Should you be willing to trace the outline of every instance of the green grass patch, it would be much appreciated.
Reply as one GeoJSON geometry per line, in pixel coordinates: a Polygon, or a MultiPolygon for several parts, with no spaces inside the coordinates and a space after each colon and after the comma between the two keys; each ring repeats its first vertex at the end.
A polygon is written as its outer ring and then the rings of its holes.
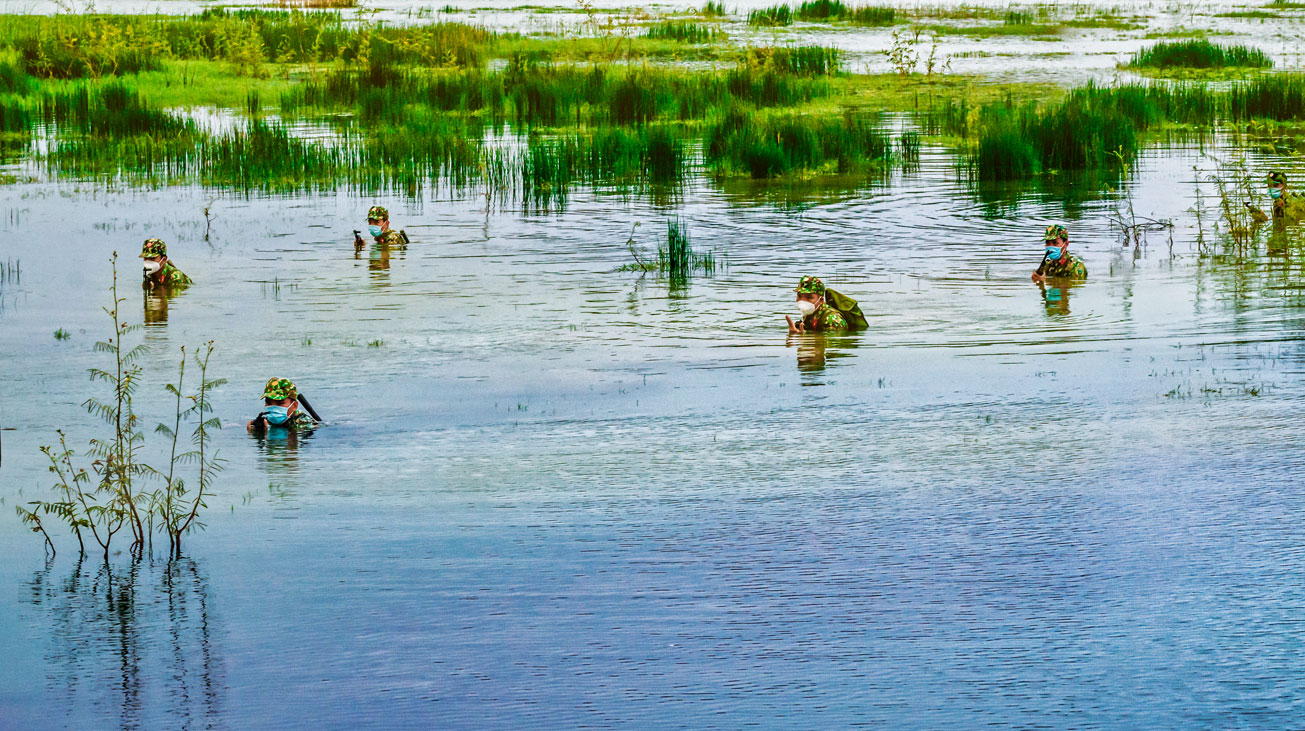
{"type": "Polygon", "coordinates": [[[1285,17],[1278,14],[1264,11],[1247,10],[1243,11],[1234,11],[1216,14],[1214,17],[1223,18],[1257,19],[1277,19],[1285,17]]]}
{"type": "Polygon", "coordinates": [[[1194,39],[1185,41],[1162,42],[1137,51],[1125,66],[1132,68],[1153,68],[1157,69],[1176,68],[1205,69],[1240,68],[1272,68],[1273,62],[1263,51],[1240,45],[1219,45],[1204,39],[1194,39]]]}
{"type": "Polygon", "coordinates": [[[650,26],[644,34],[646,38],[673,40],[681,43],[700,44],[714,43],[725,38],[724,32],[712,26],[672,20],[650,26]]]}

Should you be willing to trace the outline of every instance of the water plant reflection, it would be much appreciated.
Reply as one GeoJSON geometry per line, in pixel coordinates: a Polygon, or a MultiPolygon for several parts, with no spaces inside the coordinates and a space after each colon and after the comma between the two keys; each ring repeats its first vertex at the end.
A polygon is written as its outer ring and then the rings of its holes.
{"type": "Polygon", "coordinates": [[[45,669],[48,681],[65,701],[57,706],[68,714],[66,723],[72,727],[94,727],[114,718],[110,725],[125,728],[210,728],[221,725],[222,665],[207,576],[199,564],[191,559],[156,560],[144,557],[120,566],[77,560],[64,574],[53,560],[34,573],[24,595],[48,626],[49,647],[45,669]],[[88,708],[101,708],[99,719],[92,724],[72,712],[85,713],[88,708]]]}

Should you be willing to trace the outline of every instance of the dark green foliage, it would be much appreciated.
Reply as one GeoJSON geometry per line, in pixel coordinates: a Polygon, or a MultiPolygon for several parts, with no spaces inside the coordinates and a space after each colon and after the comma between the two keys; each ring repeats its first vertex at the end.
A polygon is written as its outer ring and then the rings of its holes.
{"type": "Polygon", "coordinates": [[[1232,86],[1224,95],[1226,102],[1224,113],[1229,119],[1240,120],[1258,118],[1278,120],[1305,120],[1305,76],[1295,75],[1274,75],[1261,77],[1245,83],[1232,86]]]}
{"type": "Polygon", "coordinates": [[[861,6],[852,9],[847,19],[854,24],[864,26],[886,26],[896,24],[896,9],[891,7],[861,6]]]}
{"type": "Polygon", "coordinates": [[[708,17],[717,17],[724,16],[726,13],[723,3],[714,0],[710,0],[702,6],[701,15],[708,17]]]}
{"type": "Polygon", "coordinates": [[[799,6],[796,15],[797,19],[814,21],[823,20],[840,19],[847,15],[850,10],[839,0],[808,0],[799,6]]]}
{"type": "Polygon", "coordinates": [[[706,163],[719,172],[741,172],[756,178],[776,177],[800,170],[849,173],[887,162],[891,157],[891,144],[887,135],[876,126],[849,115],[841,119],[824,119],[793,116],[759,121],[754,113],[738,108],[730,110],[708,129],[704,141],[706,163]]]}
{"type": "Polygon", "coordinates": [[[369,26],[357,27],[336,13],[291,11],[237,10],[214,8],[190,17],[114,15],[0,16],[0,45],[15,48],[27,73],[44,78],[97,78],[155,69],[166,59],[201,59],[223,61],[251,69],[264,61],[300,63],[326,61],[355,62],[369,60],[372,53],[386,54],[383,62],[448,67],[483,67],[487,49],[498,37],[485,29],[458,23],[441,23],[400,27],[369,26]]]}
{"type": "Polygon", "coordinates": [[[708,25],[696,24],[683,21],[666,21],[649,27],[645,34],[648,38],[672,40],[686,43],[699,44],[711,43],[723,37],[724,33],[718,29],[708,25]]]}
{"type": "Polygon", "coordinates": [[[795,8],[788,5],[778,5],[749,12],[748,23],[755,26],[790,26],[795,19],[811,22],[850,22],[857,25],[870,26],[893,25],[896,21],[896,9],[891,7],[864,6],[856,7],[849,7],[840,0],[808,0],[795,8]]]}
{"type": "Polygon", "coordinates": [[[665,274],[672,288],[686,286],[691,276],[696,270],[701,269],[706,275],[714,274],[715,264],[714,255],[710,252],[703,255],[696,254],[692,249],[686,222],[679,218],[673,218],[668,220],[666,244],[658,248],[658,258],[657,269],[665,274]]]}
{"type": "Polygon", "coordinates": [[[794,46],[790,47],[750,47],[744,51],[743,64],[749,68],[797,76],[823,76],[838,73],[840,66],[841,51],[835,48],[818,46],[794,46]]]}
{"type": "Polygon", "coordinates": [[[1200,68],[1204,69],[1233,67],[1256,68],[1269,68],[1273,66],[1272,60],[1261,50],[1239,45],[1226,46],[1212,43],[1204,38],[1182,41],[1162,42],[1134,53],[1128,65],[1132,67],[1163,68],[1200,68]]]}
{"type": "Polygon", "coordinates": [[[1034,14],[1030,11],[1011,8],[1007,10],[1003,17],[1003,25],[1010,26],[1025,26],[1032,25],[1035,20],[1034,14]]]}
{"type": "Polygon", "coordinates": [[[777,5],[767,8],[754,10],[749,13],[747,20],[749,25],[766,27],[785,26],[792,24],[794,15],[791,7],[787,5],[777,5]]]}
{"type": "Polygon", "coordinates": [[[118,137],[149,134],[161,137],[174,137],[195,131],[193,124],[147,106],[136,91],[120,81],[115,80],[101,84],[80,83],[65,91],[44,93],[39,101],[40,117],[48,124],[53,123],[65,128],[97,136],[118,137]]]}

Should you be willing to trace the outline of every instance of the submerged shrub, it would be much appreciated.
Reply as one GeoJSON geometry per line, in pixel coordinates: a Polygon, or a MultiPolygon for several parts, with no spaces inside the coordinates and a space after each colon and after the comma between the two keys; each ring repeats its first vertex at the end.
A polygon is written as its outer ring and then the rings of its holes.
{"type": "Polygon", "coordinates": [[[1261,50],[1239,45],[1219,45],[1204,39],[1162,42],[1136,52],[1127,65],[1136,68],[1200,68],[1204,69],[1234,67],[1257,68],[1271,68],[1274,62],[1261,50]]]}

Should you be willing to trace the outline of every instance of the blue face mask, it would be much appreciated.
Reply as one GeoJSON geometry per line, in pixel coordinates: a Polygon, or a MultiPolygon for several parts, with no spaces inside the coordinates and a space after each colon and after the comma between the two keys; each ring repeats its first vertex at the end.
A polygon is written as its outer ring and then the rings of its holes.
{"type": "Polygon", "coordinates": [[[1270,188],[1270,194],[1271,198],[1276,199],[1280,198],[1282,195],[1282,190],[1278,188],[1270,188]]]}
{"type": "Polygon", "coordinates": [[[381,225],[368,225],[368,230],[372,237],[379,237],[383,231],[381,225]]]}
{"type": "Polygon", "coordinates": [[[1061,258],[1062,253],[1060,247],[1056,246],[1046,246],[1046,258],[1053,261],[1061,258]]]}
{"type": "Polygon", "coordinates": [[[283,425],[288,421],[289,416],[287,408],[282,406],[272,405],[266,407],[264,415],[268,423],[274,425],[283,425]]]}

